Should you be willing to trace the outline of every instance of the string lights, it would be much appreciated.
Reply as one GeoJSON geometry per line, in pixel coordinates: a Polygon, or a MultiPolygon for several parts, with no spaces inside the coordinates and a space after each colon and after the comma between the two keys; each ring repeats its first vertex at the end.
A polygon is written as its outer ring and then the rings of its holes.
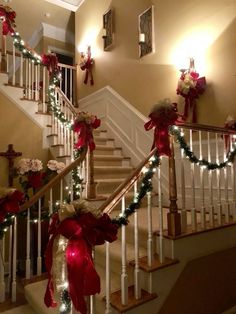
{"type": "Polygon", "coordinates": [[[229,165],[234,162],[234,159],[236,155],[236,144],[234,144],[234,148],[230,150],[227,156],[225,161],[218,163],[214,162],[210,162],[203,158],[204,159],[199,159],[190,148],[187,144],[185,140],[184,135],[181,131],[178,126],[172,125],[169,129],[170,133],[175,136],[176,140],[180,144],[180,148],[184,151],[186,157],[190,162],[200,166],[204,168],[204,169],[211,170],[221,169],[229,165]]]}

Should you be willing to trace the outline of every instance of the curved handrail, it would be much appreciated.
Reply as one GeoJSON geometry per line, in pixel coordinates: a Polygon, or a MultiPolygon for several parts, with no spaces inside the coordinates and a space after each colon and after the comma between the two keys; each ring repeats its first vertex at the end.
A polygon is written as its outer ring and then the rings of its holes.
{"type": "Polygon", "coordinates": [[[175,124],[179,127],[182,127],[187,129],[191,129],[197,131],[213,132],[217,133],[230,134],[236,134],[236,130],[228,129],[227,129],[223,127],[212,126],[208,125],[192,123],[184,122],[179,122],[175,124]]]}
{"type": "Polygon", "coordinates": [[[141,173],[142,168],[146,165],[150,158],[156,153],[157,149],[155,147],[149,154],[136,168],[127,178],[123,183],[121,183],[118,187],[99,208],[100,211],[108,214],[112,211],[113,207],[119,202],[122,197],[129,189],[139,177],[141,173]]]}
{"type": "Polygon", "coordinates": [[[53,187],[63,178],[72,170],[82,162],[85,158],[87,151],[87,149],[84,149],[81,154],[80,157],[75,160],[60,173],[51,180],[41,189],[35,194],[25,203],[21,206],[20,207],[20,211],[18,212],[22,212],[24,211],[36,203],[39,199],[43,197],[47,191],[48,191],[53,187]]]}

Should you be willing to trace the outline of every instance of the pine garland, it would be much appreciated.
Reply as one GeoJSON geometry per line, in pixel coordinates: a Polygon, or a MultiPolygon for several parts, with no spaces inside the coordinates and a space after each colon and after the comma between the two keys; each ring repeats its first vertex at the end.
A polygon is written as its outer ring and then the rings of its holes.
{"type": "Polygon", "coordinates": [[[146,193],[151,192],[153,187],[152,184],[152,178],[155,172],[156,168],[160,166],[160,157],[157,152],[156,154],[151,157],[149,161],[149,166],[146,170],[145,174],[142,180],[141,181],[141,185],[138,193],[134,198],[133,202],[125,209],[123,213],[120,213],[118,217],[112,219],[112,222],[120,227],[122,226],[120,225],[127,225],[129,221],[128,222],[128,217],[134,213],[141,206],[141,202],[146,193]]]}

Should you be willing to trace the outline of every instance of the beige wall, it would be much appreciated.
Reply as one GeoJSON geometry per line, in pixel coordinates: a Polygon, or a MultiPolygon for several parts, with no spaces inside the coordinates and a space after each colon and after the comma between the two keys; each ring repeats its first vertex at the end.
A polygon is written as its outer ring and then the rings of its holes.
{"type": "MultiPolygon", "coordinates": [[[[182,67],[181,57],[187,64],[189,56],[195,58],[196,68],[201,74],[206,76],[208,85],[205,93],[198,101],[198,112],[199,122],[207,124],[222,125],[228,114],[236,115],[236,65],[235,61],[236,51],[236,40],[235,36],[236,26],[236,0],[178,0],[152,0],[104,0],[96,1],[96,8],[93,0],[86,0],[76,14],[76,47],[83,43],[91,44],[95,59],[94,74],[95,86],[83,85],[84,72],[80,71],[79,88],[79,98],[82,98],[107,85],[112,87],[146,116],[149,112],[151,107],[160,99],[169,98],[179,103],[179,111],[183,110],[183,99],[175,94],[176,86],[179,75],[178,69],[182,67]],[[138,15],[152,4],[155,6],[154,20],[156,52],[141,59],[138,56],[138,15]],[[115,48],[108,52],[103,52],[102,27],[102,16],[109,7],[113,7],[115,11],[115,48]],[[93,38],[89,39],[89,34],[93,34],[93,38]]],[[[79,55],[77,51],[77,61],[79,61],[79,55]]]]}
{"type": "MultiPolygon", "coordinates": [[[[3,95],[0,92],[0,132],[1,136],[0,145],[0,151],[3,152],[7,151],[8,144],[13,144],[15,151],[22,152],[22,158],[37,158],[41,160],[45,163],[48,159],[48,149],[42,150],[42,141],[43,137],[42,130],[33,122],[20,110],[13,104],[3,95]]],[[[0,156],[0,186],[6,186],[8,182],[7,175],[8,161],[4,158],[0,156]]],[[[18,158],[16,161],[20,159],[18,158]]],[[[30,107],[30,101],[29,104],[30,107]]]]}

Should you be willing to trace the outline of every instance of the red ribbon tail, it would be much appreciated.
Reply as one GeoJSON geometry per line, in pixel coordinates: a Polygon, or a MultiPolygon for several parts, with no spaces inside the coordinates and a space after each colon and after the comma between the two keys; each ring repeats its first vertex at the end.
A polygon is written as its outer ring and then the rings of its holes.
{"type": "Polygon", "coordinates": [[[87,84],[88,80],[88,69],[86,69],[85,75],[84,84],[87,84]]]}

